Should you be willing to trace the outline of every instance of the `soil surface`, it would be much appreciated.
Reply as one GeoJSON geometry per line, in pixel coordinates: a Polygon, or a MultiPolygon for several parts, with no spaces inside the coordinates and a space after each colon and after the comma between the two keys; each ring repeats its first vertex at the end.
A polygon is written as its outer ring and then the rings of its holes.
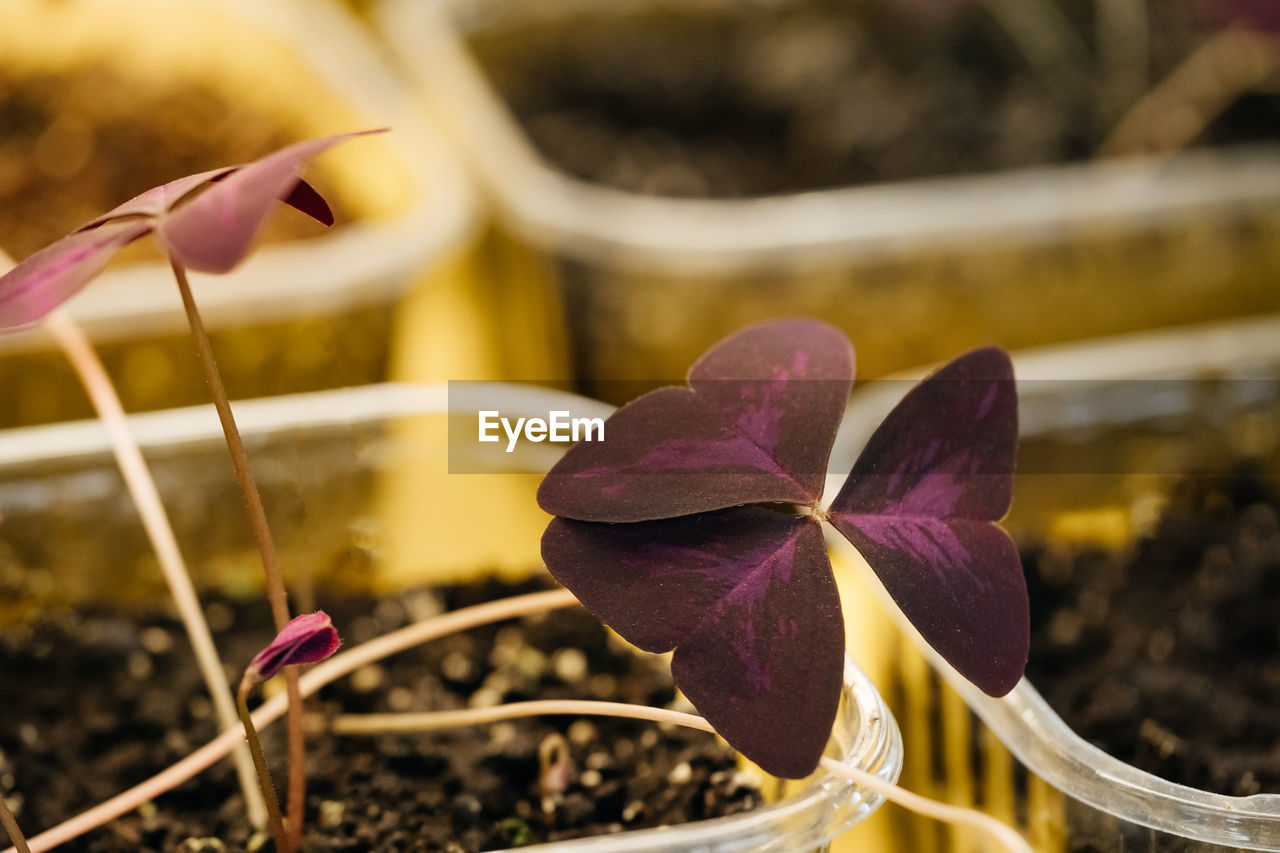
{"type": "MultiPolygon", "coordinates": [[[[781,0],[767,3],[646,3],[636,14],[532,15],[476,30],[471,45],[533,142],[553,164],[576,177],[647,195],[732,198],[1090,159],[1142,96],[1210,39],[1219,21],[1208,19],[1202,0],[1165,0],[1139,5],[1144,12],[1137,21],[1125,20],[1119,5],[1094,0],[1038,0],[1036,3],[937,2],[937,0],[781,0]],[[1098,21],[1095,11],[1115,5],[1122,16],[1098,21]],[[1002,21],[998,8],[1019,19],[1002,21]]],[[[1226,106],[1190,142],[1197,145],[1274,140],[1280,106],[1276,79],[1225,98],[1226,106]]],[[[1162,121],[1183,120],[1210,99],[1193,92],[1156,112],[1138,142],[1119,146],[1117,154],[1164,146],[1162,121]]]]}
{"type": "Polygon", "coordinates": [[[1189,477],[1177,488],[1156,528],[1125,554],[1039,549],[1025,556],[1032,603],[1032,646],[1027,675],[1050,704],[1073,729],[1114,756],[1171,781],[1230,795],[1280,792],[1280,614],[1280,484],[1260,473],[1258,466],[1241,465],[1236,476],[1189,477]]]}
{"type": "MultiPolygon", "coordinates": [[[[315,733],[309,738],[308,825],[304,851],[485,850],[687,821],[746,810],[761,800],[737,769],[735,752],[704,733],[606,718],[541,718],[423,734],[347,738],[315,733]],[[568,743],[572,773],[568,788],[545,804],[539,785],[539,745],[558,734],[568,743]]],[[[160,771],[215,735],[215,727],[185,639],[173,618],[89,612],[51,618],[0,634],[0,693],[6,700],[0,731],[0,790],[32,835],[160,771]]],[[[452,708],[538,698],[592,698],[664,705],[675,698],[665,661],[624,648],[584,611],[576,607],[443,638],[356,672],[307,702],[308,711],[324,714],[452,708]]],[[[270,840],[250,834],[230,762],[226,760],[147,806],[59,849],[74,851],[231,851],[274,848],[270,840]]],[[[547,585],[534,581],[514,588],[496,583],[413,592],[376,601],[346,598],[321,602],[349,646],[431,614],[547,585]]],[[[206,606],[224,659],[241,667],[272,635],[266,602],[238,603],[221,600],[206,606]]],[[[263,733],[278,785],[284,785],[284,733],[278,723],[263,733]]]]}

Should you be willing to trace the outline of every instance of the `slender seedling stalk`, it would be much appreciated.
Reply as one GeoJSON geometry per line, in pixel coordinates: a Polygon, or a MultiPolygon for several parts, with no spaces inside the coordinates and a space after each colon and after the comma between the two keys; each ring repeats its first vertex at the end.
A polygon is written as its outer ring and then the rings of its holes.
{"type": "Polygon", "coordinates": [[[1239,25],[1231,25],[1218,30],[1136,102],[1114,127],[1099,147],[1099,155],[1112,157],[1139,154],[1174,153],[1193,143],[1214,120],[1243,94],[1265,83],[1280,67],[1280,36],[1239,25]]]}
{"type": "Polygon", "coordinates": [[[32,853],[30,846],[17,821],[4,798],[0,795],[0,825],[8,835],[17,853],[32,853]]]}
{"type": "Polygon", "coordinates": [[[821,765],[831,772],[878,793],[887,800],[923,816],[954,825],[968,827],[986,834],[1012,853],[1034,853],[1028,841],[1012,827],[993,817],[978,810],[935,801],[887,782],[879,777],[852,765],[824,756],[821,760],[821,765]]]}
{"type": "MultiPolygon", "coordinates": [[[[209,339],[192,294],[184,265],[172,258],[170,262],[179,289],[201,367],[221,423],[238,484],[245,503],[265,573],[267,593],[277,631],[283,630],[290,620],[288,601],[279,562],[260,494],[214,357],[209,339]]],[[[286,692],[288,703],[288,812],[287,835],[280,853],[290,853],[301,841],[305,798],[305,736],[302,723],[302,699],[296,667],[285,668],[286,692]]]]}
{"type": "MultiPolygon", "coordinates": [[[[134,502],[191,643],[199,667],[213,702],[222,730],[237,727],[236,707],[219,656],[189,573],[149,468],[129,428],[123,407],[108,374],[80,326],[61,308],[46,317],[45,323],[78,375],[109,437],[116,460],[127,488],[134,502]]],[[[257,828],[264,827],[267,813],[255,776],[254,764],[247,748],[235,750],[234,759],[250,822],[257,828]]]]}
{"type": "Polygon", "coordinates": [[[235,473],[248,513],[266,577],[267,593],[277,630],[283,630],[290,618],[288,603],[278,558],[261,498],[227,395],[212,349],[210,341],[192,294],[185,269],[180,262],[170,261],[177,282],[200,363],[224,434],[235,473]]]}
{"type": "Polygon", "coordinates": [[[268,822],[277,850],[285,850],[287,840],[277,795],[265,757],[257,730],[248,707],[248,695],[254,685],[247,672],[238,689],[236,705],[255,767],[268,814],[268,822]]]}

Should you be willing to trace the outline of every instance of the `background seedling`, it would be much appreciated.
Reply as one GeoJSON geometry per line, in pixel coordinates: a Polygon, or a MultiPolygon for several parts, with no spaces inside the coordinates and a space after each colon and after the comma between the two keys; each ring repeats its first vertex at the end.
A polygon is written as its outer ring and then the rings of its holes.
{"type": "Polygon", "coordinates": [[[237,706],[257,772],[268,813],[269,824],[277,850],[286,853],[296,849],[297,843],[290,840],[281,815],[277,795],[254,722],[248,707],[248,696],[254,687],[272,678],[285,667],[321,661],[331,656],[342,643],[328,615],[321,610],[313,613],[300,615],[291,620],[272,642],[255,656],[246,669],[237,692],[237,706]]]}
{"type": "MultiPolygon", "coordinates": [[[[248,256],[257,230],[278,199],[326,225],[333,224],[333,214],[320,194],[300,177],[305,163],[336,145],[373,130],[314,139],[294,144],[247,164],[225,167],[181,178],[142,193],[22,261],[0,279],[0,333],[31,326],[90,282],[122,246],[153,233],[168,257],[188,319],[197,354],[219,416],[238,483],[246,505],[266,577],[267,592],[277,629],[283,631],[290,619],[287,596],[265,512],[213,353],[187,279],[187,269],[215,273],[227,273],[248,256]]],[[[305,749],[296,671],[285,670],[289,697],[289,845],[294,848],[301,839],[305,785],[305,749]]]]}

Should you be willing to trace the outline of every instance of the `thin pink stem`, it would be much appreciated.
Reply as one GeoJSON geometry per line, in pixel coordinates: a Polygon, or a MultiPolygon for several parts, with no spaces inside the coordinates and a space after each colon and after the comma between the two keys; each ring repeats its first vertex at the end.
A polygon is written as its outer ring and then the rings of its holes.
{"type": "MultiPolygon", "coordinates": [[[[287,596],[279,561],[262,501],[205,328],[192,294],[185,269],[181,263],[171,258],[170,263],[177,283],[200,364],[222,427],[237,482],[244,500],[264,570],[267,592],[277,631],[282,631],[290,620],[287,596]]],[[[302,698],[299,687],[297,667],[285,667],[286,693],[289,701],[287,725],[289,770],[287,812],[289,817],[285,849],[278,853],[291,853],[301,840],[305,800],[305,735],[302,724],[302,698]]]]}
{"type": "Polygon", "coordinates": [[[1012,853],[1034,853],[1028,841],[1014,829],[993,817],[978,810],[935,801],[892,784],[853,765],[823,756],[820,764],[827,770],[881,795],[884,799],[923,816],[954,825],[965,826],[987,834],[1012,853]]]}
{"type": "Polygon", "coordinates": [[[182,299],[199,362],[223,431],[237,482],[245,504],[265,573],[267,593],[277,631],[282,631],[290,620],[287,596],[277,554],[261,497],[212,349],[210,341],[192,294],[184,267],[177,261],[170,262],[182,299]]]}
{"type": "Polygon", "coordinates": [[[387,733],[427,731],[491,723],[523,717],[552,715],[601,716],[638,719],[662,723],[669,723],[714,733],[713,727],[703,718],[695,714],[648,706],[593,700],[532,700],[487,707],[421,712],[339,715],[325,729],[338,735],[361,735],[387,733]]]}
{"type": "Polygon", "coordinates": [[[237,694],[237,708],[251,755],[257,772],[268,813],[269,826],[278,851],[286,848],[286,834],[276,792],[262,746],[248,706],[247,698],[254,682],[245,677],[242,681],[237,694]]]}

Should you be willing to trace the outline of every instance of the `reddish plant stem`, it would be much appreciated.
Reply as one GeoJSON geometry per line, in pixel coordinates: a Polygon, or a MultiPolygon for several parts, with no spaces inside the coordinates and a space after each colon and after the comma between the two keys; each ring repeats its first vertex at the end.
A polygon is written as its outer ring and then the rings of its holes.
{"type": "Polygon", "coordinates": [[[297,850],[301,843],[304,817],[305,797],[305,768],[306,762],[305,739],[302,697],[299,684],[298,666],[286,666],[284,672],[288,701],[286,725],[288,733],[288,819],[286,825],[286,853],[297,850]]]}
{"type": "MultiPolygon", "coordinates": [[[[170,263],[179,289],[201,367],[223,430],[238,485],[244,500],[263,566],[268,597],[277,631],[283,630],[290,620],[287,596],[277,554],[260,494],[214,357],[209,339],[192,294],[185,269],[180,262],[171,259],[170,263]]],[[[305,745],[302,715],[302,701],[297,668],[289,665],[284,671],[288,701],[287,726],[289,746],[288,791],[288,831],[281,853],[289,853],[296,848],[301,839],[305,798],[305,745]]]]}
{"type": "Polygon", "coordinates": [[[5,830],[18,853],[31,853],[31,849],[13,814],[2,796],[0,796],[0,826],[5,830]]]}
{"type": "Polygon", "coordinates": [[[287,838],[276,792],[256,728],[249,710],[247,700],[252,684],[247,678],[242,680],[237,693],[237,708],[257,773],[268,816],[268,824],[278,851],[286,850],[287,838]]]}
{"type": "Polygon", "coordinates": [[[277,631],[283,630],[290,619],[287,597],[277,555],[261,498],[212,350],[210,342],[192,295],[185,270],[179,262],[172,260],[171,265],[177,281],[201,366],[224,434],[239,488],[246,506],[266,577],[267,592],[277,631]]]}

